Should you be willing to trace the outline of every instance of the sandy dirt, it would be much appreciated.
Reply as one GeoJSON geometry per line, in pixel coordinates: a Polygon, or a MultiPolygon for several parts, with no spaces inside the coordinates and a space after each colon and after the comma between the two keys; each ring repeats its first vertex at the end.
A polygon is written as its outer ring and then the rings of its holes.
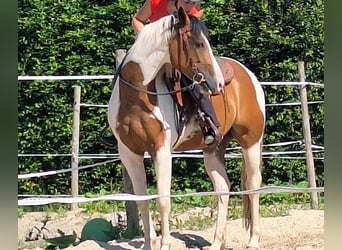
{"type": "MultiPolygon", "coordinates": [[[[261,218],[261,228],[262,232],[260,245],[262,250],[285,250],[290,249],[301,250],[324,249],[324,210],[289,210],[287,216],[275,217],[261,218]]],[[[28,213],[18,219],[18,245],[20,250],[29,249],[39,250],[43,248],[42,232],[47,238],[60,236],[58,229],[62,231],[67,235],[72,234],[74,230],[80,238],[82,229],[86,222],[93,218],[104,218],[116,225],[117,221],[118,215],[114,213],[106,214],[94,214],[90,215],[80,211],[74,211],[63,214],[45,213],[40,212],[34,213],[28,213]],[[38,240],[27,241],[28,238],[32,239],[39,238],[38,240]],[[49,219],[48,220],[43,228],[45,219],[49,219]]],[[[172,250],[199,249],[206,249],[210,244],[214,231],[214,225],[208,229],[202,230],[172,230],[173,241],[172,246],[172,250]]],[[[85,241],[80,243],[76,246],[67,247],[68,250],[124,250],[139,249],[143,244],[143,238],[136,238],[132,240],[120,240],[107,242],[85,241]]],[[[228,245],[226,249],[233,250],[239,250],[244,248],[248,238],[247,232],[242,228],[242,219],[228,220],[227,230],[228,232],[228,245]]],[[[204,213],[207,211],[201,210],[195,210],[195,213],[204,213]]],[[[185,219],[184,214],[178,218],[185,219]]]]}

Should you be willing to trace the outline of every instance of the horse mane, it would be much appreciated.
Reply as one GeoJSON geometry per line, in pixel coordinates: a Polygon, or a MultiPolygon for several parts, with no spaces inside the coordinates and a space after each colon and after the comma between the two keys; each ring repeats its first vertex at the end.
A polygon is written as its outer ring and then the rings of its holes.
{"type": "Polygon", "coordinates": [[[138,34],[134,44],[132,46],[129,51],[129,53],[134,51],[135,52],[141,48],[137,48],[138,45],[142,45],[145,52],[149,51],[153,51],[156,49],[156,45],[163,44],[167,46],[170,39],[172,35],[175,22],[175,18],[172,14],[167,16],[163,17],[156,21],[152,23],[147,24],[138,34]]]}
{"type": "MultiPolygon", "coordinates": [[[[170,39],[173,34],[175,25],[176,25],[176,21],[177,17],[174,15],[170,15],[163,17],[156,21],[152,23],[147,24],[140,32],[137,36],[135,42],[130,49],[129,52],[136,52],[138,44],[143,46],[143,51],[147,52],[148,51],[153,51],[156,49],[156,45],[164,44],[167,45],[170,39]]],[[[191,23],[192,30],[192,34],[196,37],[200,36],[203,33],[208,39],[208,30],[206,26],[203,21],[199,20],[198,18],[194,16],[189,14],[189,16],[191,23]]]]}
{"type": "Polygon", "coordinates": [[[204,35],[208,40],[209,36],[208,29],[203,21],[202,21],[196,17],[190,14],[187,16],[189,16],[191,23],[192,31],[192,35],[196,37],[200,36],[202,32],[204,35]]]}
{"type": "MultiPolygon", "coordinates": [[[[168,15],[152,23],[147,24],[139,33],[133,45],[128,51],[125,62],[122,62],[124,66],[128,61],[133,61],[139,65],[144,75],[144,84],[148,84],[156,75],[161,66],[170,61],[169,48],[169,43],[172,37],[177,29],[177,17],[174,15],[168,15]]],[[[195,37],[199,37],[201,34],[208,35],[207,29],[203,22],[193,16],[189,15],[190,21],[191,21],[192,33],[195,37]]]]}

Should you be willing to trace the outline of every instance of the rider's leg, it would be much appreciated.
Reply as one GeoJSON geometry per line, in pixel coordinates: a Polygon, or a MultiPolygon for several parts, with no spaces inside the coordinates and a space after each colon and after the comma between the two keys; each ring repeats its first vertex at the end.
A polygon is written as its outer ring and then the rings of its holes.
{"type": "Polygon", "coordinates": [[[114,135],[113,134],[109,135],[105,135],[105,131],[110,128],[109,127],[109,125],[107,123],[106,126],[101,132],[100,137],[99,135],[98,139],[101,143],[101,144],[107,148],[113,149],[117,149],[117,141],[114,135]]]}
{"type": "MultiPolygon", "coordinates": [[[[190,91],[191,94],[197,104],[204,113],[212,122],[217,128],[221,126],[217,118],[215,111],[209,98],[207,95],[203,95],[200,90],[202,88],[198,85],[195,85],[192,91],[190,91]]],[[[204,134],[205,143],[207,144],[211,144],[215,139],[215,131],[212,130],[210,125],[209,128],[208,132],[204,134]]]]}

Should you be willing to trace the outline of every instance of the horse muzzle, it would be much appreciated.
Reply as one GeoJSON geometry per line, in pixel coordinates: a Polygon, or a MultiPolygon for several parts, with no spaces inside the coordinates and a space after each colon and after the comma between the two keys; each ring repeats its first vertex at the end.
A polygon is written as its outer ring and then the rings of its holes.
{"type": "Polygon", "coordinates": [[[217,95],[221,93],[223,89],[223,85],[221,83],[217,83],[216,79],[211,77],[207,77],[209,78],[203,78],[203,81],[199,82],[201,89],[201,94],[210,96],[211,95],[217,95]]]}
{"type": "Polygon", "coordinates": [[[220,94],[223,90],[224,86],[223,77],[221,73],[222,78],[218,77],[214,74],[210,73],[212,71],[204,70],[206,69],[199,66],[204,66],[202,65],[195,65],[199,67],[197,69],[196,67],[195,73],[193,76],[193,80],[194,84],[200,84],[203,93],[201,94],[210,95],[216,95],[220,94]]]}

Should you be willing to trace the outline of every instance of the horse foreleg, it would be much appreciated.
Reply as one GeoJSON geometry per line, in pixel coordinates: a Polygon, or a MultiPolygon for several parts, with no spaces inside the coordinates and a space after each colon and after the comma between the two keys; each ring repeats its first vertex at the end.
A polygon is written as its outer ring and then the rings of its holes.
{"type": "MultiPolygon", "coordinates": [[[[146,195],[147,193],[146,175],[145,170],[143,159],[144,159],[142,155],[138,155],[131,152],[124,146],[119,144],[119,151],[121,160],[127,171],[132,183],[133,187],[134,193],[138,195],[146,195]]],[[[156,243],[157,239],[151,215],[149,210],[148,201],[137,201],[138,206],[143,224],[144,236],[144,245],[143,249],[148,250],[157,249],[153,247],[156,243]]]]}
{"type": "MultiPolygon", "coordinates": [[[[223,157],[219,157],[217,152],[213,152],[209,153],[204,151],[204,161],[206,170],[209,176],[212,181],[214,188],[215,192],[222,192],[229,193],[230,184],[224,166],[223,157]]],[[[218,196],[218,210],[216,224],[216,228],[212,246],[208,249],[213,250],[218,250],[225,247],[226,239],[225,234],[226,236],[226,224],[228,205],[229,199],[229,195],[218,196]]]]}
{"type": "MultiPolygon", "coordinates": [[[[257,189],[260,188],[261,182],[261,166],[260,168],[261,160],[261,146],[259,142],[247,149],[242,149],[244,161],[244,164],[242,178],[242,189],[245,190],[257,189]]],[[[250,228],[250,238],[248,243],[247,248],[252,249],[259,249],[260,233],[259,196],[259,194],[251,194],[253,195],[243,196],[244,213],[245,225],[246,229],[250,228]]]]}
{"type": "Polygon", "coordinates": [[[169,215],[171,208],[171,203],[169,195],[170,195],[171,181],[172,164],[171,153],[169,147],[164,146],[158,150],[154,161],[156,169],[157,185],[158,190],[158,194],[162,196],[168,196],[166,197],[162,197],[157,199],[157,204],[161,219],[161,230],[162,234],[161,245],[161,250],[169,250],[171,245],[171,239],[169,227],[169,215]]]}

